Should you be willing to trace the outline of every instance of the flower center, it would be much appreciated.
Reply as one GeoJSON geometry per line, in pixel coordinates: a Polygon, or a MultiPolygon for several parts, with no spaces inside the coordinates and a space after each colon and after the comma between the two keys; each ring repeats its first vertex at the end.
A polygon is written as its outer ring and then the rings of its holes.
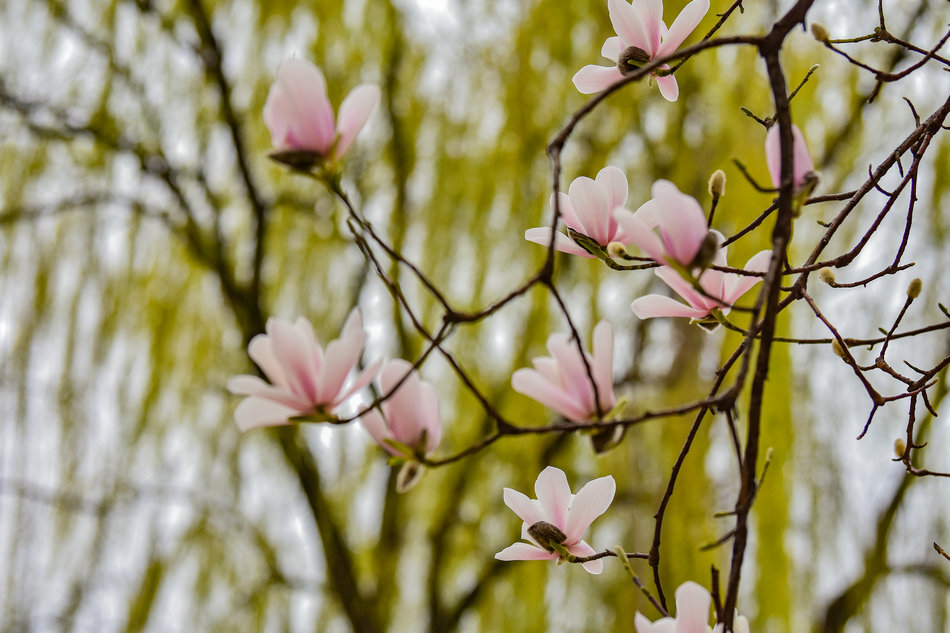
{"type": "Polygon", "coordinates": [[[621,74],[625,76],[639,69],[642,64],[650,60],[650,55],[644,50],[635,46],[631,46],[622,51],[619,55],[617,65],[621,74]]]}
{"type": "Polygon", "coordinates": [[[566,539],[564,532],[554,525],[543,521],[539,521],[530,526],[527,531],[528,533],[541,547],[550,552],[556,552],[552,544],[562,544],[566,539]]]}

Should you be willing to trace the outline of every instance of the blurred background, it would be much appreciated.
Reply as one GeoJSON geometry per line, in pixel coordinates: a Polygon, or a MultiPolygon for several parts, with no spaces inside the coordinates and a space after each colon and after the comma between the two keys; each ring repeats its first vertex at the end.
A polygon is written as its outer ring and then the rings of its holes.
{"type": "MultiPolygon", "coordinates": [[[[364,359],[420,356],[425,343],[362,257],[346,228],[343,209],[322,187],[272,164],[261,109],[280,61],[294,54],[323,68],[334,104],[360,82],[378,83],[383,101],[345,160],[344,185],[383,236],[420,267],[460,309],[482,309],[528,278],[543,261],[544,248],[524,241],[523,230],[549,222],[550,168],[544,146],[586,100],[570,82],[612,33],[604,0],[273,0],[3,0],[0,17],[0,631],[584,632],[631,631],[634,611],[658,617],[614,559],[598,577],[574,565],[494,561],[493,554],[517,539],[521,522],[502,504],[502,486],[529,492],[544,465],[564,468],[574,487],[608,473],[618,481],[618,498],[587,536],[594,547],[649,551],[656,509],[691,420],[676,418],[635,426],[617,449],[597,458],[584,436],[508,438],[467,459],[430,471],[411,492],[398,496],[384,454],[357,425],[238,431],[231,416],[238,399],[223,389],[228,376],[253,371],[244,346],[270,316],[310,318],[322,343],[336,337],[350,308],[360,305],[369,335],[364,359]]],[[[739,607],[756,631],[948,631],[950,563],[934,554],[932,542],[950,545],[948,482],[907,477],[892,455],[907,419],[906,400],[880,410],[866,438],[855,441],[871,409],[864,389],[828,347],[783,345],[774,350],[762,444],[773,449],[771,466],[754,508],[739,607]]],[[[730,161],[738,157],[765,183],[764,129],[739,109],[772,114],[763,66],[753,49],[726,47],[691,60],[677,72],[681,99],[669,104],[644,84],[626,87],[581,123],[565,150],[562,187],[611,163],[628,174],[631,210],[648,200],[653,180],[665,177],[707,206],[706,181],[718,167],[730,178],[715,223],[728,236],[758,215],[772,200],[746,183],[730,161]]],[[[874,81],[797,30],[788,39],[783,62],[792,86],[820,63],[791,108],[823,176],[817,193],[852,190],[915,126],[906,96],[924,118],[950,96],[949,75],[933,63],[866,103],[874,81]]],[[[668,319],[638,321],[628,309],[632,298],[661,289],[653,274],[610,271],[597,261],[558,256],[556,281],[586,342],[599,319],[614,323],[617,393],[630,397],[629,414],[701,398],[738,338],[668,319]]],[[[893,322],[912,277],[923,278],[923,293],[903,322],[907,330],[944,320],[936,303],[950,299],[947,249],[950,143],[940,134],[921,168],[907,270],[846,291],[812,283],[815,300],[846,337],[872,337],[893,322]]],[[[700,551],[733,526],[713,513],[733,507],[738,483],[727,426],[720,416],[705,423],[681,473],[664,526],[661,553],[666,594],[688,579],[709,585],[710,564],[726,571],[731,547],[700,551]]],[[[554,414],[510,389],[510,374],[544,352],[547,335],[568,329],[549,293],[537,288],[487,320],[458,329],[446,346],[497,408],[519,426],[552,422],[554,414]]],[[[446,428],[440,455],[454,454],[490,432],[493,422],[443,359],[433,354],[420,372],[437,387],[446,428]]],[[[950,9],[939,0],[884,1],[888,30],[928,50],[944,34],[950,9]]],[[[809,16],[839,38],[869,34],[879,22],[875,2],[817,1],[809,16]]],[[[838,279],[861,279],[891,262],[904,227],[907,192],[864,252],[838,279]]],[[[950,353],[945,332],[894,343],[888,358],[928,368],[950,353]]],[[[926,467],[950,471],[950,434],[940,405],[936,421],[919,414],[926,467]]],[[[791,2],[747,2],[722,32],[762,34],[791,2]]],[[[803,257],[842,202],[810,206],[796,224],[792,258],[803,257]]],[[[852,247],[886,199],[872,192],[825,252],[835,255],[852,247]]],[[[430,331],[439,328],[441,309],[408,270],[388,264],[430,331]]],[[[862,42],[847,49],[875,67],[904,69],[919,58],[884,43],[862,42]]],[[[786,335],[827,336],[808,310],[793,307],[779,322],[786,335]]],[[[769,245],[768,223],[729,248],[735,266],[769,245]]],[[[716,0],[690,43],[709,30],[729,4],[716,0]]],[[[685,2],[668,0],[664,16],[669,24],[685,2]]],[[[938,403],[946,388],[944,372],[931,392],[938,403]]],[[[902,388],[887,380],[876,383],[887,396],[902,388]]],[[[871,363],[876,351],[856,347],[858,358],[871,363]]],[[[633,567],[646,581],[650,568],[638,560],[633,567]]]]}

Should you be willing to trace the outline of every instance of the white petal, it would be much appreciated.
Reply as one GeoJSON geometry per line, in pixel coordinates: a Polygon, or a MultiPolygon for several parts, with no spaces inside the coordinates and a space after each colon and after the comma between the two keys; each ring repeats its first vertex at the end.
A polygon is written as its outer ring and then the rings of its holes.
{"type": "Polygon", "coordinates": [[[613,500],[616,490],[616,483],[610,475],[590,481],[575,495],[571,503],[566,525],[564,531],[567,538],[566,542],[570,543],[578,541],[583,534],[594,520],[605,512],[613,500]]]}
{"type": "Polygon", "coordinates": [[[692,0],[680,13],[669,28],[657,52],[657,56],[661,57],[673,53],[699,24],[708,11],[710,5],[709,0],[692,0]]]}
{"type": "Polygon", "coordinates": [[[548,466],[541,472],[536,480],[535,489],[538,501],[548,518],[548,522],[563,530],[565,529],[568,512],[573,497],[565,473],[556,467],[548,466]]]}
{"type": "Polygon", "coordinates": [[[334,152],[336,158],[342,157],[346,152],[375,109],[380,99],[380,91],[377,86],[370,84],[362,84],[349,93],[340,106],[337,128],[339,136],[334,152]]]}
{"type": "Polygon", "coordinates": [[[573,76],[572,80],[577,90],[583,94],[591,94],[603,91],[611,86],[623,77],[619,70],[616,66],[606,67],[594,65],[587,65],[582,68],[573,76]]]}

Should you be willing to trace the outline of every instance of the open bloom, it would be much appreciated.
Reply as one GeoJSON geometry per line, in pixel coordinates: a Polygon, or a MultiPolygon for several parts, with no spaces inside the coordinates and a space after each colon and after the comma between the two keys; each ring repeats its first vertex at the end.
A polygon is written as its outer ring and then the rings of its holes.
{"type": "Polygon", "coordinates": [[[271,134],[274,147],[280,151],[312,152],[325,159],[336,160],[344,155],[375,108],[380,98],[380,91],[375,85],[363,84],[354,89],[342,102],[336,123],[327,94],[326,82],[321,70],[308,61],[290,57],[279,66],[276,79],[271,88],[263,110],[264,121],[271,134]]]}
{"type": "Polygon", "coordinates": [[[441,436],[441,422],[437,397],[434,387],[421,379],[410,363],[400,358],[388,362],[380,373],[379,383],[383,395],[392,394],[380,404],[384,413],[372,409],[360,418],[364,427],[370,434],[386,451],[395,456],[410,459],[417,453],[428,454],[438,446],[441,436]]]}
{"type": "MultiPolygon", "coordinates": [[[[512,375],[512,386],[515,391],[534,399],[574,422],[586,422],[597,418],[597,409],[593,386],[578,347],[566,334],[556,333],[549,337],[547,345],[552,357],[541,357],[533,359],[534,369],[519,369],[512,375]]],[[[613,338],[612,327],[608,321],[602,321],[594,328],[593,343],[593,356],[584,353],[598,392],[601,414],[607,414],[617,405],[613,389],[613,338]]]]}
{"type": "MultiPolygon", "coordinates": [[[[803,135],[799,128],[793,123],[792,127],[793,143],[793,186],[797,189],[805,183],[806,175],[814,171],[814,166],[803,135]]],[[[781,161],[780,138],[778,125],[774,124],[769,129],[766,135],[765,144],[766,159],[769,171],[774,188],[779,189],[781,182],[781,161]]]]}
{"type": "MultiPolygon", "coordinates": [[[[659,277],[686,301],[687,305],[662,295],[648,295],[634,300],[631,305],[633,312],[641,319],[664,316],[687,317],[698,320],[707,319],[715,309],[721,310],[723,314],[727,314],[732,306],[739,298],[760,281],[762,277],[723,272],[708,268],[700,274],[699,283],[705,293],[701,293],[671,267],[662,266],[655,271],[659,277]]],[[[772,255],[771,251],[761,251],[750,259],[743,269],[747,271],[763,273],[767,271],[772,255]]],[[[716,255],[713,265],[726,266],[726,248],[721,248],[716,255]]]]}
{"type": "Polygon", "coordinates": [[[330,342],[324,352],[317,340],[309,321],[300,316],[295,322],[275,318],[267,319],[266,334],[255,335],[248,347],[248,353],[270,382],[266,382],[257,376],[243,375],[232,377],[226,386],[233,393],[248,396],[235,409],[235,420],[242,431],[254,428],[290,424],[290,418],[309,415],[325,416],[351,396],[371,382],[380,367],[381,361],[362,372],[348,389],[344,389],[345,379],[358,363],[366,337],[362,327],[360,313],[355,307],[345,322],[340,338],[330,342]]]}
{"type": "MultiPolygon", "coordinates": [[[[603,57],[615,62],[613,66],[605,67],[594,65],[586,65],[573,76],[573,83],[582,94],[590,94],[604,90],[623,77],[654,58],[666,56],[674,52],[698,25],[709,9],[709,0],[694,0],[686,5],[668,29],[662,18],[663,8],[662,0],[633,0],[632,4],[624,0],[608,0],[608,9],[611,22],[617,35],[606,40],[601,50],[603,57]]],[[[654,75],[662,96],[669,101],[676,101],[679,93],[677,83],[673,75],[661,76],[654,75]]],[[[660,69],[667,70],[669,66],[663,65],[660,69]]]]}
{"type": "MultiPolygon", "coordinates": [[[[703,586],[691,581],[687,581],[679,586],[675,593],[676,607],[676,618],[665,617],[653,622],[649,620],[638,611],[635,616],[634,624],[637,633],[709,633],[708,621],[711,599],[710,593],[703,586]]],[[[749,633],[749,622],[744,616],[736,616],[733,623],[733,633],[749,633]]],[[[718,624],[715,629],[715,633],[722,633],[724,625],[718,624]]]]}
{"type": "Polygon", "coordinates": [[[692,197],[682,193],[669,181],[657,180],[652,187],[653,198],[640,207],[636,213],[617,211],[616,218],[624,233],[631,242],[660,264],[674,263],[687,268],[707,264],[698,260],[703,259],[702,246],[708,242],[712,248],[718,246],[707,227],[705,215],[698,202],[692,197]]]}
{"type": "MultiPolygon", "coordinates": [[[[504,503],[523,520],[522,537],[526,542],[518,542],[497,553],[494,558],[505,561],[522,560],[551,560],[560,559],[561,555],[552,544],[560,546],[573,556],[584,557],[594,554],[595,550],[580,538],[594,520],[605,512],[614,498],[616,487],[614,479],[610,476],[594,479],[581,488],[576,495],[572,493],[564,471],[549,465],[540,474],[535,483],[536,500],[510,488],[504,488],[504,503]]],[[[604,563],[599,559],[582,563],[585,569],[592,574],[601,574],[604,563]]]]}
{"type": "MultiPolygon", "coordinates": [[[[570,185],[568,193],[559,192],[559,209],[561,218],[567,227],[590,238],[604,248],[611,242],[630,243],[629,239],[624,235],[615,218],[613,212],[617,207],[623,207],[628,196],[628,183],[624,174],[618,167],[608,166],[600,170],[595,180],[584,176],[576,178],[570,185]]],[[[562,233],[556,231],[554,246],[559,251],[590,258],[594,257],[578,244],[562,233]]],[[[546,246],[551,242],[551,227],[537,227],[525,231],[525,239],[546,246]]],[[[553,208],[554,200],[552,195],[551,202],[553,208]]]]}

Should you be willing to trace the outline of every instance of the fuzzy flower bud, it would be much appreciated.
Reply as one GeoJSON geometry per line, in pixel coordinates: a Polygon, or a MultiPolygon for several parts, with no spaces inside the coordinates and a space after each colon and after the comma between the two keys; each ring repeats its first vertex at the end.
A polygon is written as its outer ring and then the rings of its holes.
{"type": "Polygon", "coordinates": [[[920,295],[922,288],[922,282],[920,278],[914,278],[910,283],[907,289],[907,296],[911,299],[916,299],[920,295]]]}
{"type": "Polygon", "coordinates": [[[906,450],[906,444],[905,440],[901,438],[896,438],[894,445],[894,449],[895,453],[898,458],[902,458],[906,450]]]}
{"type": "Polygon", "coordinates": [[[626,248],[624,244],[616,241],[611,241],[607,246],[607,252],[609,256],[615,259],[624,259],[627,254],[626,248]]]}
{"type": "Polygon", "coordinates": [[[709,192],[714,198],[718,198],[724,196],[726,183],[726,175],[724,171],[718,168],[711,176],[708,183],[708,188],[709,192]]]}
{"type": "Polygon", "coordinates": [[[830,38],[830,34],[824,26],[814,21],[810,26],[811,33],[815,40],[828,45],[830,38]]]}
{"type": "Polygon", "coordinates": [[[533,539],[544,549],[550,552],[556,552],[554,545],[560,545],[567,539],[566,534],[556,526],[550,523],[543,521],[538,521],[529,527],[527,530],[528,535],[533,539]]]}
{"type": "Polygon", "coordinates": [[[836,281],[836,277],[833,269],[829,267],[824,267],[819,270],[819,278],[825,283],[833,287],[836,281]]]}
{"type": "Polygon", "coordinates": [[[832,348],[835,354],[843,359],[848,358],[843,347],[837,339],[832,339],[832,348]]]}

